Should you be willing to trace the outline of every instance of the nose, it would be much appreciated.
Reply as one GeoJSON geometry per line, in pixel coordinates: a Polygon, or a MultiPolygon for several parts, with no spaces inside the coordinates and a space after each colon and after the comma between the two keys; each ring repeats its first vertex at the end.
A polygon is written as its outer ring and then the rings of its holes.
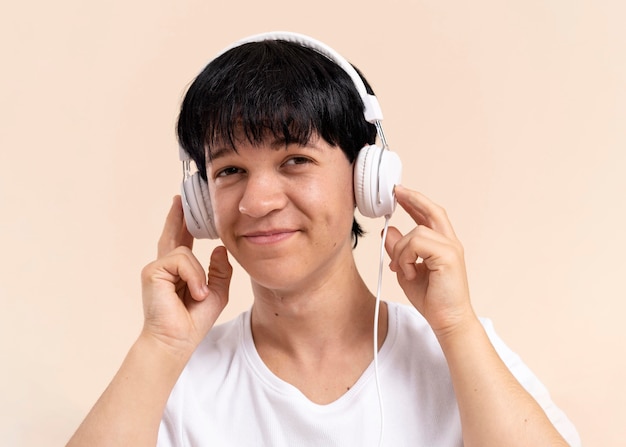
{"type": "Polygon", "coordinates": [[[264,217],[274,211],[284,208],[287,202],[287,196],[285,193],[284,186],[277,174],[273,173],[260,173],[254,174],[250,173],[248,177],[244,191],[239,203],[239,209],[240,213],[256,218],[264,217]]]}

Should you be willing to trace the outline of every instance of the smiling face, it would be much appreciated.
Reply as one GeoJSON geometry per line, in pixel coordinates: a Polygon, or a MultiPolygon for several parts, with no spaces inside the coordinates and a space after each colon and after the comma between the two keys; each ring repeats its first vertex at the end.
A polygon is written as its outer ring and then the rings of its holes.
{"type": "MultiPolygon", "coordinates": [[[[191,84],[182,103],[177,125],[177,133],[181,147],[194,161],[202,178],[207,180],[207,168],[212,162],[210,157],[221,143],[239,148],[238,136],[243,133],[246,140],[258,148],[276,139],[289,143],[307,145],[313,135],[317,135],[347,157],[350,162],[355,160],[361,148],[376,141],[376,127],[365,119],[363,102],[354,82],[342,67],[315,49],[299,43],[279,39],[248,43],[234,47],[212,60],[191,84]],[[207,158],[207,147],[212,148],[207,158]]],[[[353,219],[353,241],[355,246],[363,231],[353,219]]],[[[364,78],[367,93],[373,94],[364,78]]]]}
{"type": "Polygon", "coordinates": [[[217,230],[225,246],[256,283],[263,287],[287,292],[301,290],[323,283],[328,276],[352,265],[352,244],[351,233],[354,209],[352,165],[341,150],[315,135],[306,145],[292,144],[287,145],[279,141],[269,141],[255,146],[243,138],[234,151],[230,146],[213,149],[211,161],[206,165],[217,230]]]}

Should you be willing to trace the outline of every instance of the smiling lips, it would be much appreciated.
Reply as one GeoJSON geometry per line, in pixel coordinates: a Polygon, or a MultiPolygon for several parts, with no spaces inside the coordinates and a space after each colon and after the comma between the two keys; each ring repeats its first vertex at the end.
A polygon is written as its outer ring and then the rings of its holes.
{"type": "Polygon", "coordinates": [[[295,234],[298,230],[288,229],[271,229],[273,230],[261,231],[254,231],[241,235],[245,240],[253,244],[264,245],[272,244],[280,242],[289,238],[295,234]]]}

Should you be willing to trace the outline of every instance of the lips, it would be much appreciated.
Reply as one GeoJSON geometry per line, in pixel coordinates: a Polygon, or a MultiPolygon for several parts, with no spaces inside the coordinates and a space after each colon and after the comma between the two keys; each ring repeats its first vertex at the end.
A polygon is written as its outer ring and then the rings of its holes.
{"type": "Polygon", "coordinates": [[[272,230],[253,231],[245,232],[242,236],[245,240],[251,243],[261,245],[265,245],[278,243],[290,238],[299,231],[292,229],[270,229],[272,230]]]}

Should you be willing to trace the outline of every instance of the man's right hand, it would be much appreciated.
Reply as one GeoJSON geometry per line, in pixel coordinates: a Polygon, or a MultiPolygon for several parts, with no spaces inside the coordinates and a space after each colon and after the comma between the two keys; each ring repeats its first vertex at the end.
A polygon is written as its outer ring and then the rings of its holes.
{"type": "Polygon", "coordinates": [[[211,328],[228,302],[228,297],[232,268],[228,260],[226,249],[222,246],[216,247],[211,256],[208,272],[208,280],[203,267],[192,252],[193,238],[186,228],[180,196],[175,196],[169,212],[158,245],[158,258],[143,268],[141,276],[144,314],[144,324],[142,335],[154,338],[183,355],[190,355],[211,328]]]}

